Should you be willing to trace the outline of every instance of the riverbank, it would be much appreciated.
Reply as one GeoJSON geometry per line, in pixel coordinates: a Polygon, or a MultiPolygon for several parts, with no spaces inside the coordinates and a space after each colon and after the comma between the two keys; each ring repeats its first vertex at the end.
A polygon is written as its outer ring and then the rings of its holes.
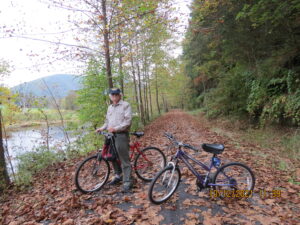
{"type": "Polygon", "coordinates": [[[23,110],[19,112],[9,113],[7,112],[3,114],[3,118],[5,125],[6,131],[15,131],[19,129],[33,127],[41,126],[45,126],[47,122],[45,121],[48,121],[49,125],[57,125],[62,122],[61,121],[61,116],[62,116],[63,119],[65,123],[72,122],[77,122],[78,120],[77,112],[72,110],[60,110],[61,115],[59,114],[59,112],[55,109],[50,109],[46,108],[42,109],[32,108],[24,108],[26,109],[21,109],[23,110]]]}
{"type": "MultiPolygon", "coordinates": [[[[6,127],[6,131],[9,132],[13,132],[18,131],[22,129],[32,128],[45,127],[47,126],[47,123],[45,121],[27,121],[29,122],[24,121],[23,122],[16,124],[10,125],[6,127]]],[[[60,125],[61,124],[61,120],[55,120],[53,121],[49,121],[48,124],[51,126],[55,125],[56,126],[60,125]]],[[[69,123],[75,123],[79,121],[77,120],[64,120],[64,124],[66,125],[69,123]]]]}

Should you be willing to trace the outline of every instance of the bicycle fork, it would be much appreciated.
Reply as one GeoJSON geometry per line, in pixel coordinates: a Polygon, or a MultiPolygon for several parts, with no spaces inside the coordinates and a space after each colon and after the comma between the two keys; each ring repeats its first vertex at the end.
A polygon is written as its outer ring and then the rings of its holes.
{"type": "MultiPolygon", "coordinates": [[[[175,170],[176,167],[174,162],[168,162],[167,166],[172,166],[173,167],[171,175],[167,185],[167,187],[169,187],[171,183],[175,170]]],[[[166,180],[167,173],[165,173],[163,177],[162,183],[164,184],[165,178],[166,180]]]]}

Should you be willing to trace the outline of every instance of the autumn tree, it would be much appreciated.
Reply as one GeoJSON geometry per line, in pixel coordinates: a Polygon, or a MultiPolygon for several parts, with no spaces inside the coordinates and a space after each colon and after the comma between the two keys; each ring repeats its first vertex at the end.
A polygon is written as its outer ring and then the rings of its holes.
{"type": "MultiPolygon", "coordinates": [[[[4,188],[8,185],[10,181],[9,176],[7,171],[5,155],[5,151],[3,143],[3,137],[2,126],[4,126],[2,116],[2,110],[4,106],[9,104],[11,102],[11,98],[13,97],[8,88],[6,88],[2,86],[0,86],[0,192],[2,192],[4,188]]],[[[0,79],[1,79],[9,73],[9,68],[7,63],[3,61],[0,64],[0,79]]]]}
{"type": "MultiPolygon", "coordinates": [[[[171,15],[174,11],[173,2],[169,0],[104,0],[78,0],[74,1],[66,0],[49,0],[51,7],[58,7],[70,11],[70,20],[81,32],[74,38],[78,41],[78,46],[85,46],[85,48],[77,48],[78,52],[74,55],[89,63],[91,59],[103,69],[106,75],[106,81],[109,89],[113,86],[120,87],[125,94],[125,98],[130,101],[133,106],[134,111],[138,112],[140,119],[143,124],[147,123],[156,112],[167,111],[170,106],[169,96],[171,98],[166,80],[170,81],[168,68],[162,74],[157,74],[164,70],[156,70],[158,62],[160,68],[169,66],[162,65],[173,57],[168,53],[173,46],[172,39],[172,34],[176,25],[176,19],[171,15]],[[164,52],[159,60],[156,56],[157,51],[164,52]],[[161,84],[157,85],[159,76],[161,84]],[[166,56],[168,60],[164,60],[166,56]]],[[[89,79],[86,75],[84,79],[89,79]]]]}

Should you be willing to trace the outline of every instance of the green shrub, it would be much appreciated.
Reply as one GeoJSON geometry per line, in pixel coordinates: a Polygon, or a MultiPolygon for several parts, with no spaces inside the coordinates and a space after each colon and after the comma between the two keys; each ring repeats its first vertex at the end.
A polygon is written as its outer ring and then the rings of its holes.
{"type": "Polygon", "coordinates": [[[33,151],[22,154],[17,157],[19,163],[17,167],[17,176],[16,180],[17,184],[23,184],[27,185],[30,184],[32,176],[41,170],[51,165],[56,162],[63,160],[65,156],[65,152],[59,152],[52,150],[48,150],[45,146],[41,146],[33,151]]]}
{"type": "Polygon", "coordinates": [[[244,100],[248,98],[250,91],[251,87],[250,85],[252,81],[253,77],[252,72],[247,70],[242,66],[237,66],[226,73],[222,75],[216,88],[212,88],[206,95],[204,99],[204,103],[208,115],[213,117],[218,115],[243,114],[247,112],[247,102],[244,100]]]}
{"type": "Polygon", "coordinates": [[[300,159],[300,131],[298,130],[294,135],[290,135],[282,138],[281,142],[285,148],[285,155],[286,153],[289,157],[297,159],[300,159]]]}

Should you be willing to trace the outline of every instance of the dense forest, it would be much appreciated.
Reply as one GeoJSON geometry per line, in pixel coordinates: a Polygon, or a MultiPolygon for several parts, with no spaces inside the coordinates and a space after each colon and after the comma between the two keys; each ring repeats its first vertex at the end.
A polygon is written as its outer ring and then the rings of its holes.
{"type": "Polygon", "coordinates": [[[231,115],[246,116],[254,122],[258,122],[263,125],[267,123],[274,123],[299,126],[300,120],[300,0],[256,0],[252,1],[244,0],[239,1],[233,0],[218,1],[214,0],[194,0],[191,7],[191,19],[184,43],[184,52],[183,56],[186,74],[192,79],[191,87],[193,91],[193,107],[203,107],[209,116],[214,117],[221,115],[231,115]]]}

